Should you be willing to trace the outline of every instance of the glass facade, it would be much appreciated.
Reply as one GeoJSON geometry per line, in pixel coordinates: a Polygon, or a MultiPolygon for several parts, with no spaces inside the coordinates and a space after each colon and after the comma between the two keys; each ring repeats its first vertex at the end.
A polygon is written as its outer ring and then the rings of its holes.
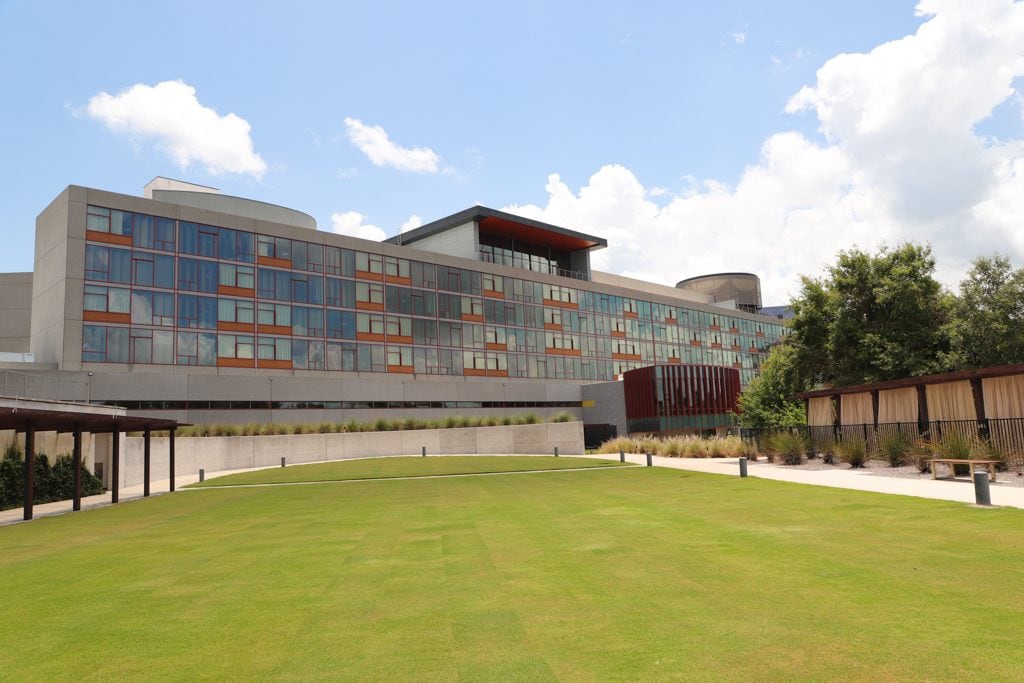
{"type": "Polygon", "coordinates": [[[752,379],[766,351],[784,332],[782,325],[764,321],[590,291],[573,283],[557,285],[308,242],[91,206],[87,209],[82,361],[102,362],[530,378],[602,381],[651,364],[704,364],[737,368],[744,386],[752,379]]]}

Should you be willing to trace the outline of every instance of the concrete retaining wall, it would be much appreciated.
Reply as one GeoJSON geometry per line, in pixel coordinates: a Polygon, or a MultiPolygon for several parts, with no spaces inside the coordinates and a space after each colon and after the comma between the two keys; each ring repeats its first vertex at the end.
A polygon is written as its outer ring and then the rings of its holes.
{"type": "MultiPolygon", "coordinates": [[[[555,446],[563,456],[584,454],[583,422],[427,430],[263,436],[200,437],[175,438],[175,475],[197,474],[201,468],[210,473],[227,470],[279,465],[282,455],[292,464],[387,455],[420,455],[422,446],[426,446],[428,455],[469,454],[552,454],[555,446]]],[[[140,437],[124,437],[120,486],[125,487],[143,483],[144,438],[140,437]]],[[[151,442],[151,481],[167,479],[169,469],[167,437],[152,437],[151,442]]]]}

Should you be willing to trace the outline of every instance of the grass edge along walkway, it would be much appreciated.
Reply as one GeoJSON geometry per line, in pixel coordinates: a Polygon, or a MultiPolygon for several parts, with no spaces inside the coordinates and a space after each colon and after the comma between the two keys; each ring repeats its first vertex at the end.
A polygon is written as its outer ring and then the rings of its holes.
{"type": "Polygon", "coordinates": [[[347,459],[324,462],[298,464],[283,468],[271,467],[226,475],[187,485],[184,489],[217,488],[263,485],[300,484],[464,476],[612,469],[636,466],[605,459],[544,456],[507,456],[450,455],[425,458],[413,456],[347,459]]]}

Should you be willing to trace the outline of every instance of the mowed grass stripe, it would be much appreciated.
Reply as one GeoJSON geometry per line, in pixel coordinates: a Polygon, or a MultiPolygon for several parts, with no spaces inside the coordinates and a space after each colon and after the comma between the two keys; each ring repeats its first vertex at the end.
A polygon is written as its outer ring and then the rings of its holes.
{"type": "Polygon", "coordinates": [[[888,679],[998,680],[1016,678],[1024,666],[1017,630],[1024,619],[1024,596],[1014,589],[1024,565],[1023,512],[1011,509],[979,510],[952,503],[659,469],[619,469],[602,476],[489,477],[367,482],[365,486],[223,489],[203,495],[172,495],[0,529],[0,569],[9,619],[0,622],[0,671],[11,680],[208,679],[559,679],[888,679]]]}
{"type": "Polygon", "coordinates": [[[228,486],[364,480],[478,474],[490,474],[567,469],[591,469],[627,466],[616,461],[581,458],[545,456],[434,456],[430,457],[395,457],[365,458],[271,468],[222,476],[191,485],[188,488],[208,488],[228,486]]]}

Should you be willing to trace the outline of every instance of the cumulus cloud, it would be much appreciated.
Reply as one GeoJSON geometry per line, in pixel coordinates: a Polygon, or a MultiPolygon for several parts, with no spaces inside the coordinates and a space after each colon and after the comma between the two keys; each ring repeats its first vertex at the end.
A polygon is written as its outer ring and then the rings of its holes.
{"type": "Polygon", "coordinates": [[[375,241],[383,241],[387,236],[383,229],[375,225],[364,222],[365,216],[355,211],[332,213],[330,231],[339,234],[375,241]]]}
{"type": "Polygon", "coordinates": [[[685,277],[720,270],[747,270],[760,273],[766,303],[783,303],[798,291],[798,274],[818,275],[838,250],[855,246],[871,249],[905,240],[932,242],[944,282],[954,287],[972,257],[999,250],[1024,263],[1024,231],[1019,230],[1024,209],[1024,136],[994,142],[975,131],[1000,103],[1021,97],[1014,84],[1024,73],[1024,3],[1001,0],[923,0],[916,9],[926,20],[914,34],[879,46],[867,53],[839,55],[823,63],[815,82],[797,92],[787,104],[789,113],[809,112],[816,116],[826,141],[819,144],[796,132],[779,132],[764,140],[758,161],[746,168],[734,184],[705,180],[676,189],[667,203],[655,204],[658,188],[645,188],[630,170],[618,165],[603,166],[576,192],[555,175],[548,177],[546,205],[507,206],[508,211],[608,237],[610,249],[594,253],[594,267],[671,284],[685,277]]]}
{"type": "Polygon", "coordinates": [[[403,233],[419,227],[423,225],[423,220],[419,215],[413,214],[400,226],[400,232],[403,233]]]}
{"type": "Polygon", "coordinates": [[[198,101],[195,88],[179,80],[160,82],[154,86],[139,83],[113,96],[104,91],[92,97],[85,110],[90,117],[103,122],[110,130],[139,138],[150,138],[183,169],[194,163],[202,164],[208,172],[215,175],[228,173],[247,174],[260,178],[267,169],[266,163],[255,151],[250,135],[251,125],[233,112],[223,116],[198,101]]]}
{"type": "Polygon", "coordinates": [[[442,170],[439,166],[440,157],[431,149],[424,147],[403,147],[392,141],[383,127],[367,125],[358,119],[347,117],[344,121],[350,142],[366,155],[375,166],[388,166],[401,170],[419,173],[437,173],[442,170]]]}

